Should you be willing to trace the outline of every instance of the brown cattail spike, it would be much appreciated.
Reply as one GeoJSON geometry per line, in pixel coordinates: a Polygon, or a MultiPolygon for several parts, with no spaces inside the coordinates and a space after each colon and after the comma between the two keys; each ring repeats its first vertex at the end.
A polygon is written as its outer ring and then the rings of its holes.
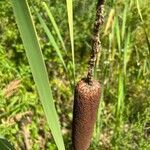
{"type": "Polygon", "coordinates": [[[103,21],[102,9],[104,2],[104,0],[98,0],[96,15],[96,19],[94,25],[92,43],[92,48],[88,71],[87,76],[87,78],[80,81],[78,83],[75,89],[74,104],[73,120],[72,129],[72,137],[73,149],[76,150],[86,150],[89,148],[91,140],[95,122],[96,122],[96,116],[99,104],[100,96],[100,86],[99,82],[92,79],[93,77],[93,69],[95,65],[97,55],[99,51],[100,42],[99,37],[99,30],[100,26],[103,21]]]}
{"type": "Polygon", "coordinates": [[[87,81],[87,79],[81,79],[83,80],[79,81],[75,89],[74,109],[73,115],[72,134],[73,149],[76,150],[87,150],[90,144],[94,127],[94,124],[96,120],[96,116],[99,104],[100,94],[100,86],[99,82],[95,81],[96,80],[91,80],[91,84],[90,85],[87,81]]]}

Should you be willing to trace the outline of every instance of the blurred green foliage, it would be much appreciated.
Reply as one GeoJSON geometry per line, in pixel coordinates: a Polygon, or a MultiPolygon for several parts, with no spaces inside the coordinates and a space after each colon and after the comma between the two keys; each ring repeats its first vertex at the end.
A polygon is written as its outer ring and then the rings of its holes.
{"type": "MultiPolygon", "coordinates": [[[[120,0],[114,1],[107,0],[105,6],[105,21],[100,31],[101,37],[102,48],[99,56],[95,73],[96,78],[101,81],[102,89],[102,97],[93,139],[91,146],[91,150],[100,149],[139,149],[146,150],[150,149],[149,136],[150,138],[150,48],[149,40],[150,26],[149,27],[150,20],[150,1],[146,0],[138,0],[143,21],[141,21],[137,6],[137,0],[130,1],[130,0],[125,1],[120,0]],[[115,13],[110,24],[107,34],[104,34],[111,9],[115,9],[115,13]],[[118,90],[120,85],[123,89],[123,102],[119,110],[123,112],[118,112],[119,95],[118,90]],[[119,75],[122,75],[123,80],[119,85],[119,75]],[[122,118],[118,125],[118,119],[116,113],[119,113],[119,119],[122,118]],[[125,14],[125,27],[122,26],[125,14]],[[122,70],[126,63],[125,72],[122,70]],[[130,53],[125,53],[125,48],[130,53]],[[124,27],[124,37],[122,37],[124,27]]],[[[35,87],[19,33],[15,21],[10,1],[1,0],[0,3],[0,73],[0,134],[6,137],[14,145],[16,149],[21,149],[29,144],[31,149],[49,149],[53,150],[57,149],[55,145],[46,122],[40,101],[35,87]],[[29,140],[25,140],[25,135],[29,136],[29,140]]],[[[71,124],[72,114],[73,96],[69,81],[61,63],[53,47],[49,41],[34,11],[33,4],[46,22],[46,23],[56,40],[61,50],[61,45],[44,9],[40,0],[29,1],[39,37],[48,71],[56,106],[60,119],[66,149],[69,149],[71,142],[71,124]]],[[[76,75],[76,81],[85,76],[86,76],[87,67],[91,46],[92,27],[94,19],[95,13],[96,0],[82,0],[84,1],[74,0],[74,29],[75,51],[76,75]]],[[[67,57],[64,50],[61,51],[64,59],[67,65],[68,70],[71,69],[70,61],[71,55],[67,17],[66,5],[65,0],[61,1],[45,0],[52,12],[57,23],[67,49],[67,57]]]]}

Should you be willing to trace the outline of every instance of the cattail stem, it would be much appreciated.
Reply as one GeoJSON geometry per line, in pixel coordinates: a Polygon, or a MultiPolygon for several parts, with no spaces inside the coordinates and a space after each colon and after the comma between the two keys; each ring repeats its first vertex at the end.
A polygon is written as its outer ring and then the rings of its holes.
{"type": "Polygon", "coordinates": [[[98,54],[100,50],[100,46],[101,44],[99,38],[99,30],[100,26],[103,22],[103,8],[104,0],[98,0],[96,13],[96,17],[93,30],[92,45],[92,49],[90,58],[89,63],[87,78],[90,85],[93,75],[93,69],[95,65],[97,57],[97,53],[98,54]]]}

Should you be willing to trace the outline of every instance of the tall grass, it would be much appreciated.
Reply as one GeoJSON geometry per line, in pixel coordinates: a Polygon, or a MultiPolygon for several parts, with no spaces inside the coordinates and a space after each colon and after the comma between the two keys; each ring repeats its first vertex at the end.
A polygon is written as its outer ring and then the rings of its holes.
{"type": "Polygon", "coordinates": [[[120,146],[118,144],[119,142],[117,141],[121,135],[123,129],[124,123],[125,100],[126,98],[126,80],[128,72],[127,73],[127,68],[130,57],[132,53],[131,48],[131,36],[130,27],[127,28],[126,24],[127,20],[127,13],[132,10],[130,10],[131,2],[124,2],[124,8],[121,13],[118,14],[116,4],[115,4],[113,8],[111,8],[108,19],[106,22],[103,38],[107,36],[109,39],[109,51],[107,54],[106,51],[103,46],[102,49],[100,60],[101,63],[104,63],[104,68],[102,69],[100,68],[103,72],[102,87],[102,96],[98,115],[97,122],[94,139],[98,142],[102,131],[103,131],[103,124],[105,124],[104,120],[108,120],[105,118],[103,118],[104,113],[103,112],[105,109],[105,99],[104,94],[106,93],[107,89],[111,89],[111,88],[116,91],[116,90],[112,88],[118,87],[115,105],[114,116],[115,126],[111,128],[113,129],[114,135],[112,139],[112,143],[116,148],[120,146]],[[115,87],[110,87],[109,83],[115,76],[118,79],[114,79],[116,84],[115,87]],[[112,69],[115,68],[117,73],[117,76],[111,75],[112,69]],[[116,60],[116,58],[118,62],[119,63],[115,64],[116,60]],[[109,70],[107,69],[110,68],[109,70]]]}
{"type": "MultiPolygon", "coordinates": [[[[75,78],[74,74],[75,68],[73,67],[74,57],[72,57],[72,59],[73,60],[68,62],[71,64],[71,69],[72,69],[71,71],[69,70],[70,68],[66,66],[68,65],[65,63],[67,63],[64,59],[64,57],[70,58],[68,57],[68,53],[69,53],[66,48],[65,43],[61,35],[60,29],[59,28],[50,9],[44,1],[43,3],[42,3],[44,7],[43,6],[43,11],[46,11],[46,13],[48,16],[52,24],[52,26],[57,35],[60,42],[61,42],[61,47],[58,43],[55,39],[55,38],[52,33],[50,28],[48,27],[46,22],[48,22],[42,18],[45,18],[41,16],[39,12],[38,12],[34,6],[33,7],[34,10],[37,17],[38,18],[42,28],[44,29],[44,31],[46,34],[49,40],[49,41],[53,47],[57,54],[63,66],[68,80],[69,80],[71,88],[73,89],[74,87],[75,78]],[[61,53],[64,51],[65,51],[65,54],[61,53]]],[[[72,50],[72,56],[74,55],[74,50],[72,50]]]]}

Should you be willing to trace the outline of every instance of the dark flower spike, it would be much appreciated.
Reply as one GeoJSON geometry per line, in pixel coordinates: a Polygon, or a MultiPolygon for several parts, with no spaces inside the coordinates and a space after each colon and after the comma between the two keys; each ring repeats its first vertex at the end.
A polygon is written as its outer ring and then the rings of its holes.
{"type": "Polygon", "coordinates": [[[72,141],[73,149],[76,150],[86,150],[89,148],[91,140],[95,122],[96,122],[96,116],[98,109],[100,97],[100,86],[99,82],[93,79],[93,69],[95,65],[97,55],[100,49],[99,31],[100,25],[101,25],[103,21],[103,17],[102,12],[103,8],[104,0],[98,0],[97,7],[96,15],[96,19],[94,23],[93,33],[92,42],[92,49],[89,64],[87,76],[86,78],[80,80],[77,84],[75,88],[74,103],[73,117],[72,128],[72,141]]]}

